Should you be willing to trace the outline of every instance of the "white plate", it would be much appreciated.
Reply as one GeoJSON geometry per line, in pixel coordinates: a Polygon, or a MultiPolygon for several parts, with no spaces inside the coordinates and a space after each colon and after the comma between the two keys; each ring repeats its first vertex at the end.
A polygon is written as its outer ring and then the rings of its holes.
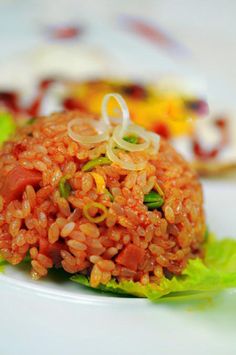
{"type": "MultiPolygon", "coordinates": [[[[0,277],[0,312],[1,316],[0,325],[0,354],[5,355],[31,354],[36,355],[79,355],[95,354],[110,355],[143,355],[156,354],[177,355],[181,354],[234,355],[236,351],[235,329],[236,321],[236,292],[231,290],[220,296],[206,306],[201,308],[193,304],[153,304],[146,300],[133,298],[120,298],[98,294],[70,282],[62,283],[48,280],[32,281],[26,272],[17,268],[8,267],[0,277]]],[[[211,182],[204,182],[206,205],[206,209],[209,225],[220,237],[227,236],[236,237],[235,218],[236,183],[211,182]]]]}

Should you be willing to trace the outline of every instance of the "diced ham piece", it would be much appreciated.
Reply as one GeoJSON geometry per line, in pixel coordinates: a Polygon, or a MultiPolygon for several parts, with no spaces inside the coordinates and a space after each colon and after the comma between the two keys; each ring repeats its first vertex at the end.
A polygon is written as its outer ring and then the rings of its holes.
{"type": "Polygon", "coordinates": [[[138,267],[138,266],[143,260],[145,252],[145,250],[133,244],[128,244],[120,253],[117,257],[116,260],[117,263],[122,265],[131,270],[136,271],[138,267]]]}
{"type": "Polygon", "coordinates": [[[16,166],[15,168],[8,173],[4,179],[3,184],[0,190],[0,194],[4,199],[7,204],[16,199],[20,198],[25,189],[27,185],[31,185],[35,188],[39,183],[41,181],[42,175],[39,171],[33,170],[28,170],[20,166],[16,166]]]}

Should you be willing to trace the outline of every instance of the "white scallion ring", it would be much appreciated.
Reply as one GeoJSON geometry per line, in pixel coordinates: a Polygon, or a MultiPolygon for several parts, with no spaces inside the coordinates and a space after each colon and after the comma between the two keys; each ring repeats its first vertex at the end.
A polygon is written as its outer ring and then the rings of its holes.
{"type": "Polygon", "coordinates": [[[137,151],[143,151],[149,147],[151,142],[151,140],[149,134],[143,128],[138,126],[134,124],[130,124],[125,131],[125,135],[129,136],[130,135],[134,134],[143,139],[145,143],[136,144],[128,142],[123,139],[122,132],[122,128],[120,125],[115,128],[112,137],[119,147],[125,150],[134,152],[137,151]]]}
{"type": "Polygon", "coordinates": [[[122,131],[124,132],[130,123],[130,120],[129,111],[125,101],[121,95],[120,94],[112,93],[110,94],[106,94],[103,99],[102,104],[102,109],[101,107],[102,115],[102,119],[104,123],[108,126],[112,125],[111,124],[111,120],[113,120],[108,114],[108,103],[111,98],[115,99],[118,103],[120,107],[122,116],[122,124],[121,122],[122,127],[122,131]]]}
{"type": "Polygon", "coordinates": [[[90,144],[94,144],[99,143],[105,141],[109,139],[109,130],[108,128],[103,122],[88,118],[86,120],[81,118],[77,118],[72,120],[68,123],[68,134],[70,138],[77,142],[78,142],[83,145],[90,144]],[[73,126],[77,125],[79,126],[83,124],[87,123],[97,131],[97,135],[89,135],[87,136],[81,135],[73,131],[73,126]]]}
{"type": "Polygon", "coordinates": [[[156,155],[158,153],[160,146],[160,135],[157,134],[153,132],[148,132],[148,134],[151,140],[152,144],[152,146],[150,148],[149,153],[152,155],[156,155]]]}
{"type": "Polygon", "coordinates": [[[110,160],[124,169],[129,170],[135,171],[142,170],[145,168],[147,162],[146,160],[142,162],[137,163],[133,163],[124,161],[117,156],[114,152],[114,148],[116,145],[115,141],[111,138],[110,138],[107,145],[107,152],[106,150],[107,155],[110,160]]]}

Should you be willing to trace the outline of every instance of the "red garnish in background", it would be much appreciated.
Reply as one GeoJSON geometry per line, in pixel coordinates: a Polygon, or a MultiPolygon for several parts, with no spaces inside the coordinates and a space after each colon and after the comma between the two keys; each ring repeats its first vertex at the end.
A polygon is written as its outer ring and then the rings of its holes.
{"type": "Polygon", "coordinates": [[[153,131],[158,134],[162,137],[166,139],[170,139],[171,135],[170,129],[169,128],[167,124],[163,122],[157,122],[152,128],[153,131]]]}
{"type": "Polygon", "coordinates": [[[27,114],[31,117],[37,116],[39,112],[42,102],[44,95],[41,93],[39,93],[28,108],[26,110],[27,114]]]}
{"type": "Polygon", "coordinates": [[[39,89],[44,91],[48,89],[51,85],[59,80],[60,79],[52,78],[46,78],[42,80],[41,80],[39,84],[39,89]]]}
{"type": "Polygon", "coordinates": [[[63,26],[49,27],[48,32],[51,38],[59,40],[64,40],[73,39],[77,37],[81,34],[82,30],[81,27],[69,25],[67,26],[63,26]]]}
{"type": "Polygon", "coordinates": [[[142,85],[134,84],[130,84],[128,85],[124,85],[121,89],[124,94],[128,95],[133,98],[136,99],[145,99],[148,95],[147,91],[142,85]]]}
{"type": "Polygon", "coordinates": [[[159,27],[156,23],[154,24],[146,19],[136,17],[125,14],[120,17],[120,21],[123,26],[133,33],[145,39],[154,45],[159,47],[159,48],[171,50],[179,53],[180,54],[189,54],[189,50],[182,44],[177,41],[164,30],[159,27]]]}
{"type": "Polygon", "coordinates": [[[84,112],[88,112],[87,111],[86,105],[85,107],[78,99],[73,99],[75,98],[67,97],[69,98],[65,98],[63,102],[63,107],[67,110],[80,110],[84,112]]]}
{"type": "Polygon", "coordinates": [[[23,107],[20,102],[18,93],[14,91],[0,92],[0,106],[2,105],[4,107],[13,114],[19,114],[26,115],[30,117],[39,115],[42,102],[49,88],[56,80],[57,79],[48,78],[44,79],[39,83],[37,92],[36,96],[29,105],[28,107],[23,107]]]}
{"type": "Polygon", "coordinates": [[[194,137],[192,141],[192,146],[193,152],[196,158],[202,160],[209,160],[217,157],[219,154],[225,147],[229,143],[229,139],[228,124],[227,118],[223,117],[217,117],[214,121],[215,127],[216,125],[219,129],[221,133],[221,139],[218,145],[209,150],[205,150],[202,146],[198,138],[194,137]]]}
{"type": "MultiPolygon", "coordinates": [[[[31,103],[27,107],[23,107],[20,103],[18,93],[13,91],[11,92],[0,92],[0,107],[1,105],[9,111],[14,114],[21,114],[30,117],[39,116],[43,100],[44,100],[47,93],[50,88],[54,83],[62,81],[62,79],[54,78],[46,78],[39,81],[37,92],[31,103]]],[[[80,110],[84,112],[88,112],[86,106],[77,99],[69,97],[65,99],[62,104],[66,110],[80,110]]]]}
{"type": "Polygon", "coordinates": [[[33,117],[39,115],[42,102],[47,92],[47,91],[50,87],[50,86],[56,82],[56,79],[51,78],[47,78],[40,81],[38,87],[38,91],[36,96],[33,100],[29,107],[25,110],[27,114],[31,117],[33,117]]]}
{"type": "Polygon", "coordinates": [[[193,141],[193,151],[196,157],[202,160],[208,160],[216,157],[219,153],[219,151],[223,148],[220,146],[216,147],[211,149],[212,150],[207,151],[201,146],[200,142],[196,140],[196,137],[193,141]]]}
{"type": "Polygon", "coordinates": [[[0,107],[1,105],[3,106],[8,110],[13,113],[19,113],[20,109],[19,108],[19,96],[17,92],[11,91],[3,91],[1,92],[0,93],[0,107]]]}
{"type": "Polygon", "coordinates": [[[159,45],[169,45],[171,41],[170,40],[168,36],[162,31],[156,27],[145,21],[138,19],[132,18],[128,18],[128,22],[126,17],[126,23],[129,27],[131,29],[137,34],[138,34],[151,41],[159,45]]]}

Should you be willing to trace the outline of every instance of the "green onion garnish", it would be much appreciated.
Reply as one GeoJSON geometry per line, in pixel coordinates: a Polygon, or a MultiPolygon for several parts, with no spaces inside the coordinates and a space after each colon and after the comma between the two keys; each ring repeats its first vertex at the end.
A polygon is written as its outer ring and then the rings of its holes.
{"type": "Polygon", "coordinates": [[[146,203],[146,207],[147,206],[149,210],[157,209],[161,207],[163,203],[163,199],[162,201],[158,201],[150,203],[146,203]]]}
{"type": "Polygon", "coordinates": [[[100,157],[98,158],[97,158],[87,162],[82,168],[82,171],[89,171],[93,169],[95,167],[99,165],[110,165],[112,163],[110,159],[106,157],[100,157]]]}
{"type": "Polygon", "coordinates": [[[109,197],[111,202],[115,201],[114,200],[114,197],[111,193],[107,188],[105,188],[104,193],[105,195],[106,193],[109,197]]]}
{"type": "Polygon", "coordinates": [[[152,190],[148,194],[144,195],[144,204],[151,210],[160,208],[163,204],[164,203],[164,199],[156,192],[152,190]]]}
{"type": "Polygon", "coordinates": [[[67,178],[69,177],[65,176],[61,178],[59,184],[59,189],[61,197],[65,198],[67,199],[70,194],[71,190],[72,190],[71,186],[67,180],[69,179],[67,178]]]}
{"type": "Polygon", "coordinates": [[[126,136],[122,138],[124,139],[122,140],[124,140],[132,144],[137,144],[138,142],[138,137],[136,136],[126,136]]]}
{"type": "Polygon", "coordinates": [[[153,190],[148,193],[149,194],[144,195],[144,203],[155,202],[161,197],[159,193],[158,193],[153,190]]]}
{"type": "Polygon", "coordinates": [[[32,125],[36,120],[36,117],[33,117],[29,119],[26,124],[28,125],[32,125]]]}

